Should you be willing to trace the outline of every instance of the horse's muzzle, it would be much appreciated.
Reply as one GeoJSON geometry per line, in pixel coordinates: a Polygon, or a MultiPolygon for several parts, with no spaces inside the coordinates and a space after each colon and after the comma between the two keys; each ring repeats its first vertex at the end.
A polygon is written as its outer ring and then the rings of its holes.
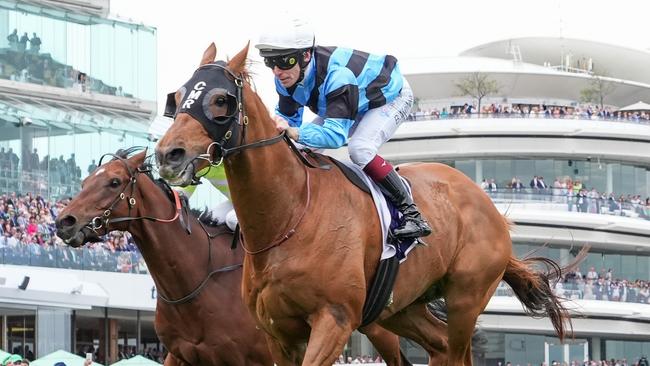
{"type": "Polygon", "coordinates": [[[55,222],[57,229],[56,235],[64,241],[64,243],[73,247],[78,247],[88,242],[98,241],[99,239],[96,233],[78,223],[77,218],[71,215],[67,215],[57,219],[55,222]]]}

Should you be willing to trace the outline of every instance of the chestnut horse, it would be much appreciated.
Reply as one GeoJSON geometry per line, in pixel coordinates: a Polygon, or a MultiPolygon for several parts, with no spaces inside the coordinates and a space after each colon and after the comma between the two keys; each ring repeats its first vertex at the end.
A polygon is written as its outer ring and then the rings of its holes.
{"type": "MultiPolygon", "coordinates": [[[[341,352],[352,331],[360,325],[367,290],[376,271],[382,249],[381,231],[372,198],[350,183],[339,169],[314,169],[307,167],[283,134],[278,135],[275,124],[260,98],[251,87],[246,69],[248,45],[228,62],[216,61],[216,47],[212,43],[204,53],[199,67],[190,80],[169,99],[179,105],[173,124],[156,147],[160,175],[176,184],[188,184],[207,161],[224,163],[233,202],[242,231],[246,253],[243,271],[243,294],[245,303],[266,333],[274,360],[279,365],[330,365],[341,352]],[[204,109],[188,109],[195,103],[204,109]]],[[[549,260],[534,258],[519,260],[513,256],[508,223],[481,189],[461,172],[442,164],[419,163],[400,166],[399,173],[411,182],[415,202],[434,229],[400,266],[391,299],[376,320],[380,325],[421,345],[430,355],[429,365],[472,365],[470,340],[476,321],[502,279],[508,283],[531,314],[549,316],[559,337],[563,338],[570,322],[567,312],[550,288],[549,280],[559,274],[559,267],[549,260]],[[443,297],[448,307],[448,323],[438,320],[427,311],[427,300],[443,297]],[[532,267],[537,264],[551,265],[555,271],[535,271],[532,267]]]]}
{"type": "MultiPolygon", "coordinates": [[[[84,181],[82,190],[60,214],[56,221],[59,236],[73,247],[98,239],[97,230],[107,222],[103,231],[126,230],[132,234],[145,260],[158,290],[159,296],[156,308],[155,329],[169,353],[164,365],[273,365],[262,330],[256,328],[252,317],[241,301],[241,265],[244,255],[243,249],[230,249],[234,234],[224,225],[209,229],[216,232],[208,233],[205,225],[195,220],[189,220],[190,234],[176,220],[179,216],[179,196],[171,190],[165,191],[153,181],[144,162],[145,152],[127,159],[125,155],[116,155],[115,159],[101,166],[84,181]],[[133,198],[131,208],[125,198],[133,198]]],[[[389,365],[411,365],[401,354],[397,337],[376,325],[371,325],[364,330],[389,365]]]]}

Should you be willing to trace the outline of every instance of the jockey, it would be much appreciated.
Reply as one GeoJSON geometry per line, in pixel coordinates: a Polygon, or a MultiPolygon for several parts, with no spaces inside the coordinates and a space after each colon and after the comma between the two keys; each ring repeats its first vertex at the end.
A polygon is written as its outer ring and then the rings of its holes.
{"type": "MultiPolygon", "coordinates": [[[[217,190],[222,197],[222,202],[213,207],[210,211],[212,218],[221,223],[225,223],[233,232],[238,222],[232,203],[228,198],[228,194],[229,194],[224,170],[223,166],[213,167],[215,166],[209,166],[197,172],[196,176],[198,177],[207,179],[217,190]]],[[[187,186],[174,186],[173,189],[184,195],[189,199],[196,190],[197,185],[189,185],[187,186]]]]}
{"type": "Polygon", "coordinates": [[[398,239],[413,238],[430,235],[431,229],[421,215],[409,194],[406,186],[391,164],[377,154],[379,147],[389,139],[408,115],[413,103],[413,95],[409,85],[400,72],[397,59],[389,55],[375,55],[348,48],[316,46],[314,34],[309,25],[302,20],[295,19],[282,23],[270,32],[261,35],[257,48],[267,67],[272,69],[279,98],[274,117],[279,131],[286,131],[287,135],[300,144],[314,148],[336,149],[347,143],[352,162],[361,167],[403,215],[402,224],[392,232],[398,239]],[[310,123],[302,124],[303,106],[307,106],[318,116],[310,123]]]}

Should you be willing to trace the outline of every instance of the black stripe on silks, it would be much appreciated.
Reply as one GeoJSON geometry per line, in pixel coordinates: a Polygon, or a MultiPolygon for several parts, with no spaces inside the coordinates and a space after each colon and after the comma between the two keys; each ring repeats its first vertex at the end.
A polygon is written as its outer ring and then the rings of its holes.
{"type": "Polygon", "coordinates": [[[356,117],[358,109],[359,94],[357,85],[347,84],[328,93],[326,97],[326,118],[341,118],[354,120],[356,117]]]}
{"type": "Polygon", "coordinates": [[[351,70],[357,78],[361,73],[369,57],[369,54],[362,51],[354,50],[346,66],[347,68],[351,70]]]}
{"type": "Polygon", "coordinates": [[[317,46],[315,49],[314,54],[316,65],[316,70],[315,83],[310,95],[310,97],[307,104],[312,112],[318,114],[319,89],[323,82],[326,76],[330,57],[337,47],[331,47],[317,46]]]}
{"type": "Polygon", "coordinates": [[[381,89],[390,83],[391,74],[398,60],[394,56],[386,55],[382,69],[377,77],[370,83],[366,89],[366,97],[369,101],[368,109],[380,107],[386,104],[386,100],[381,89]]]}
{"type": "Polygon", "coordinates": [[[301,106],[295,101],[292,97],[283,95],[279,95],[279,99],[278,106],[279,112],[288,117],[294,116],[298,111],[301,106]]]}

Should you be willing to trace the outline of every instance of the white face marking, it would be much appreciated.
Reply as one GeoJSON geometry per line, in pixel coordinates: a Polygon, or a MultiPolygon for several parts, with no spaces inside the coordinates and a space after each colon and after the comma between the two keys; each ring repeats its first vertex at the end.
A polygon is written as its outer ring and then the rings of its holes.
{"type": "Polygon", "coordinates": [[[105,169],[103,168],[101,168],[95,172],[95,176],[101,175],[100,174],[105,172],[105,169]]]}

